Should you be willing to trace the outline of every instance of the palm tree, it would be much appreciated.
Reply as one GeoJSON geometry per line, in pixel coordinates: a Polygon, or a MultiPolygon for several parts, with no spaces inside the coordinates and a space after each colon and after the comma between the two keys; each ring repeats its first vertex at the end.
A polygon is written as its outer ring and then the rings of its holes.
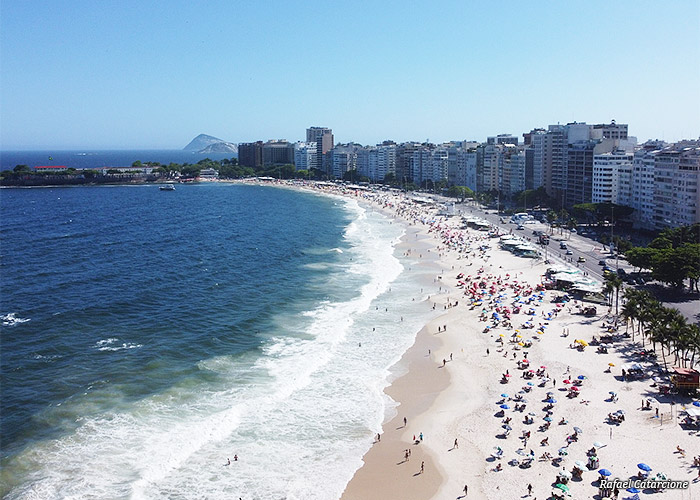
{"type": "Polygon", "coordinates": [[[625,290],[623,295],[625,302],[621,310],[621,317],[625,320],[626,332],[629,330],[630,325],[632,328],[632,339],[634,342],[634,322],[639,318],[639,304],[638,291],[632,287],[625,290]]]}
{"type": "Polygon", "coordinates": [[[604,277],[605,283],[603,291],[607,294],[609,294],[609,304],[612,308],[613,298],[613,292],[615,292],[615,304],[616,310],[615,314],[617,315],[619,311],[619,292],[622,287],[623,283],[622,279],[616,274],[610,273],[604,277]]]}

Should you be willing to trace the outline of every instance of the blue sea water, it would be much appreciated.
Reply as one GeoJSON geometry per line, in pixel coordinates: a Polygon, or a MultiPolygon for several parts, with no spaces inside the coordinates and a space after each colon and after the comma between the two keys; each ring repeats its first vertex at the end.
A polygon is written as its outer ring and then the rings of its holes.
{"type": "Polygon", "coordinates": [[[135,161],[148,162],[158,162],[162,164],[176,163],[181,164],[187,163],[194,164],[203,159],[207,158],[215,160],[229,159],[237,155],[230,153],[216,153],[202,154],[197,152],[180,150],[46,150],[42,151],[0,151],[0,170],[11,170],[18,165],[26,165],[30,167],[43,166],[64,166],[68,168],[87,169],[105,167],[124,167],[131,166],[135,161]]]}
{"type": "Polygon", "coordinates": [[[339,497],[392,405],[382,391],[392,376],[391,367],[412,342],[417,330],[432,313],[419,287],[434,270],[399,254],[394,247],[405,230],[389,219],[350,200],[270,187],[210,183],[178,186],[175,192],[163,192],[152,186],[80,187],[0,190],[0,376],[1,495],[5,498],[248,498],[331,499],[339,497]],[[223,465],[236,454],[241,458],[229,466],[223,465]]]}

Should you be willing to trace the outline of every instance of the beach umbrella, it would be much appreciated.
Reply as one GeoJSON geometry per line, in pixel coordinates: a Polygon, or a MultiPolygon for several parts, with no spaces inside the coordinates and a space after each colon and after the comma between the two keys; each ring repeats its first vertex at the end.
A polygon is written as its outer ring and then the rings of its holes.
{"type": "Polygon", "coordinates": [[[565,456],[568,455],[568,450],[564,447],[563,447],[558,450],[558,454],[561,456],[565,456]]]}
{"type": "Polygon", "coordinates": [[[531,416],[535,416],[537,415],[533,412],[529,412],[528,415],[531,416]]]}
{"type": "Polygon", "coordinates": [[[609,391],[609,394],[613,396],[617,395],[618,394],[614,391],[609,391]]]}
{"type": "Polygon", "coordinates": [[[559,489],[564,492],[567,493],[569,492],[569,487],[566,485],[559,483],[553,487],[559,489]]]}
{"type": "Polygon", "coordinates": [[[512,430],[512,427],[509,425],[504,425],[503,428],[508,431],[512,430]]]}
{"type": "Polygon", "coordinates": [[[582,469],[588,465],[584,462],[580,460],[578,461],[576,461],[575,464],[578,468],[582,469]]]}
{"type": "Polygon", "coordinates": [[[528,364],[530,363],[529,360],[525,359],[524,360],[523,358],[522,363],[528,363],[528,364]]]}
{"type": "Polygon", "coordinates": [[[564,469],[562,469],[562,470],[558,472],[558,476],[570,479],[572,476],[572,474],[566,470],[564,469]]]}
{"type": "Polygon", "coordinates": [[[534,383],[532,382],[527,382],[527,385],[530,386],[534,386],[534,383]]]}
{"type": "Polygon", "coordinates": [[[609,470],[605,469],[600,469],[598,472],[601,476],[608,477],[612,475],[612,474],[609,470]]]}
{"type": "Polygon", "coordinates": [[[505,409],[510,409],[509,405],[505,404],[502,404],[501,403],[500,408],[505,409]]]}
{"type": "Polygon", "coordinates": [[[550,404],[553,404],[557,402],[558,401],[552,398],[550,398],[545,401],[546,402],[550,404]]]}
{"type": "Polygon", "coordinates": [[[542,365],[539,367],[542,369],[546,369],[546,366],[542,365]]]}
{"type": "Polygon", "coordinates": [[[581,430],[579,427],[574,427],[573,430],[578,434],[583,434],[582,428],[581,430]]]}
{"type": "Polygon", "coordinates": [[[693,405],[696,406],[700,407],[700,403],[699,401],[695,401],[694,400],[693,405]]]}
{"type": "Polygon", "coordinates": [[[503,398],[508,398],[509,396],[508,394],[504,393],[502,393],[501,396],[503,398]]]}
{"type": "Polygon", "coordinates": [[[638,490],[640,489],[633,487],[629,487],[631,488],[627,488],[626,492],[627,491],[631,493],[638,493],[642,490],[638,490]]]}
{"type": "Polygon", "coordinates": [[[577,392],[579,391],[579,388],[577,387],[572,387],[571,386],[570,391],[577,392]]]}
{"type": "Polygon", "coordinates": [[[544,417],[544,420],[548,422],[551,422],[552,420],[552,418],[548,416],[544,417]]]}
{"type": "Polygon", "coordinates": [[[639,469],[646,472],[650,472],[652,470],[651,467],[646,464],[642,463],[637,464],[637,465],[639,469]]]}
{"type": "Polygon", "coordinates": [[[608,363],[608,366],[614,367],[616,365],[613,363],[608,363]]]}
{"type": "Polygon", "coordinates": [[[600,448],[604,446],[604,444],[600,442],[597,441],[593,443],[593,446],[597,448],[600,448]]]}
{"type": "Polygon", "coordinates": [[[564,382],[562,383],[566,384],[570,384],[572,382],[568,379],[566,379],[562,381],[564,382]]]}
{"type": "Polygon", "coordinates": [[[580,380],[584,380],[586,377],[583,375],[579,375],[577,378],[580,380]]]}
{"type": "Polygon", "coordinates": [[[511,376],[510,374],[505,374],[504,376],[508,378],[512,377],[511,376]]]}

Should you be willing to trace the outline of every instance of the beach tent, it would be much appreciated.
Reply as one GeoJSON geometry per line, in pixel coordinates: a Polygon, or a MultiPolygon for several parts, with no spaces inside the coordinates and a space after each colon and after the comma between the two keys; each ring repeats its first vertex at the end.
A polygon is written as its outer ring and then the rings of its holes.
{"type": "Polygon", "coordinates": [[[700,372],[694,369],[690,368],[674,367],[672,376],[671,377],[671,381],[674,386],[679,389],[696,389],[700,388],[700,372]]]}

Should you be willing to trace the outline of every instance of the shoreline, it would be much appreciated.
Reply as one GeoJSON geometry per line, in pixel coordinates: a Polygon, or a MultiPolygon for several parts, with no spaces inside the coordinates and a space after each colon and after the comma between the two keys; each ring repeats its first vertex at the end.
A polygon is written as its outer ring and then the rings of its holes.
{"type": "MultiPolygon", "coordinates": [[[[663,498],[690,498],[700,475],[694,458],[700,454],[697,429],[687,429],[678,424],[693,400],[688,396],[659,394],[655,381],[661,373],[658,365],[637,354],[644,346],[638,337],[635,342],[622,336],[624,326],[603,310],[594,317],[577,316],[580,302],[554,303],[558,290],[534,292],[547,267],[543,262],[516,257],[492,244],[494,240],[477,231],[459,229],[454,220],[419,216],[431,211],[417,208],[414,214],[397,215],[395,206],[382,206],[382,195],[366,195],[368,204],[406,225],[408,235],[412,230],[426,235],[435,253],[445,291],[430,300],[446,310],[417,333],[414,343],[394,367],[407,370],[383,391],[397,404],[397,414],[383,422],[381,441],[376,440],[362,459],[363,464],[347,485],[341,499],[442,499],[465,498],[465,486],[470,498],[550,498],[555,485],[566,481],[575,498],[604,498],[596,469],[610,469],[613,478],[632,479],[640,476],[636,463],[650,464],[652,480],[657,473],[674,481],[687,481],[691,489],[664,490],[663,498]],[[504,304],[525,296],[532,315],[514,314],[509,322],[490,319],[500,300],[475,301],[475,291],[457,278],[463,273],[474,282],[477,278],[505,298],[504,304]],[[524,357],[531,358],[534,368],[540,367],[545,378],[518,391],[524,373],[517,368],[524,357]],[[577,338],[587,344],[610,330],[617,337],[604,354],[578,344],[577,338]],[[620,370],[631,362],[642,363],[647,374],[641,381],[622,378],[620,370]],[[566,479],[590,458],[591,449],[597,461],[592,469],[583,466],[580,479],[566,479]],[[609,414],[623,412],[628,423],[614,422],[609,414]],[[408,463],[402,458],[405,448],[413,451],[408,463]],[[510,371],[512,377],[505,386],[500,379],[510,371]],[[557,398],[554,405],[545,406],[544,398],[557,398]],[[424,434],[424,441],[413,442],[413,435],[424,434]],[[503,458],[494,458],[495,448],[502,449],[503,458]],[[530,318],[534,329],[522,330],[530,318]],[[511,407],[525,401],[519,413],[511,407]],[[552,426],[541,417],[552,414],[552,426]],[[579,384],[574,395],[570,378],[579,384]],[[506,402],[506,411],[497,407],[506,402]]],[[[360,193],[344,193],[359,200],[366,196],[360,193]]]]}

